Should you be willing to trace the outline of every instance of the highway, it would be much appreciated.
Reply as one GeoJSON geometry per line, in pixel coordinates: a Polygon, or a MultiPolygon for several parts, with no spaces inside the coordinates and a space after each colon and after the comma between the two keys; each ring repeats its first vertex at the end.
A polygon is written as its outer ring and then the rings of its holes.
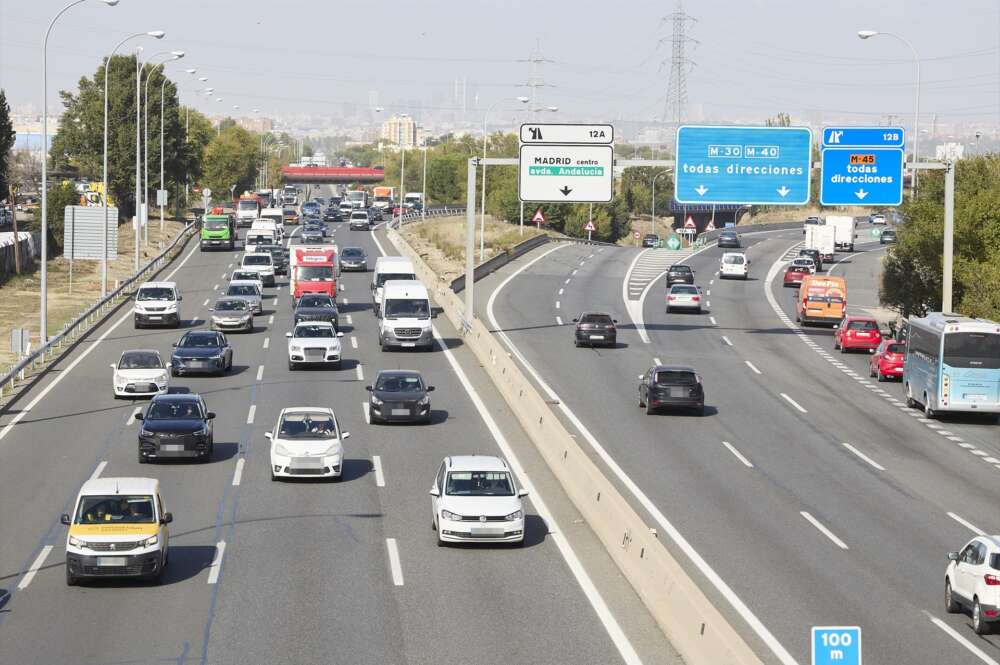
{"type": "MultiPolygon", "coordinates": [[[[574,522],[536,459],[525,453],[531,490],[525,548],[436,547],[427,492],[443,456],[464,453],[504,454],[530,445],[511,414],[504,410],[443,316],[435,321],[442,345],[432,353],[384,354],[378,350],[366,274],[344,274],[340,301],[345,361],[341,370],[288,371],[285,337],[292,310],[284,280],[266,291],[265,310],[252,334],[228,336],[235,349],[233,372],[223,377],[176,377],[171,384],[201,393],[215,413],[215,455],[210,464],[137,464],[135,410],[145,402],[112,399],[109,367],[126,348],[156,348],[166,356],[182,330],[133,330],[129,307],[119,310],[0,417],[0,610],[3,663],[433,663],[618,663],[671,661],[671,649],[649,618],[620,608],[639,604],[626,583],[606,560],[595,567],[603,572],[592,581],[567,552],[567,541],[584,544],[588,561],[606,555],[590,541],[554,527],[574,522]],[[70,511],[81,483],[96,476],[152,476],[160,479],[167,510],[172,512],[170,560],[162,586],[111,580],[68,589],[64,581],[65,531],[58,516],[70,511]],[[267,432],[284,406],[333,405],[347,438],[344,478],[336,483],[270,481],[267,432]],[[366,383],[380,367],[419,369],[437,390],[433,395],[434,419],[430,426],[370,426],[365,419],[366,383]],[[559,515],[559,525],[543,520],[542,498],[559,515]],[[593,599],[601,588],[611,610],[593,599]]],[[[225,285],[240,252],[199,252],[195,242],[162,276],[179,282],[185,328],[203,327],[210,304],[225,285]]],[[[372,233],[347,231],[346,223],[337,225],[337,244],[364,246],[371,266],[386,242],[372,233]]]]}
{"type": "MultiPolygon", "coordinates": [[[[946,552],[958,549],[979,530],[995,534],[1000,454],[994,423],[957,417],[931,422],[903,404],[900,385],[868,382],[867,354],[833,354],[831,329],[798,329],[794,322],[792,289],[783,290],[778,270],[803,240],[801,229],[744,235],[744,246],[753,263],[748,281],[720,280],[717,273],[721,251],[713,245],[687,258],[710,305],[703,314],[665,314],[663,275],[651,285],[640,307],[650,342],[645,343],[629,319],[625,303],[630,266],[648,264],[651,252],[631,248],[576,245],[545,245],[488,277],[478,289],[478,315],[500,334],[551,399],[559,399],[560,416],[649,521],[670,536],[664,541],[767,663],[809,663],[811,625],[861,625],[866,663],[996,663],[1000,658],[1000,637],[974,635],[968,615],[946,615],[942,603],[946,552]],[[703,377],[707,396],[705,417],[678,413],[648,417],[637,405],[637,375],[658,363],[693,365],[703,377]],[[618,349],[574,349],[572,319],[582,311],[607,311],[620,320],[618,349]]],[[[838,254],[834,273],[847,276],[849,304],[874,305],[879,244],[864,241],[853,255],[838,254]]]]}

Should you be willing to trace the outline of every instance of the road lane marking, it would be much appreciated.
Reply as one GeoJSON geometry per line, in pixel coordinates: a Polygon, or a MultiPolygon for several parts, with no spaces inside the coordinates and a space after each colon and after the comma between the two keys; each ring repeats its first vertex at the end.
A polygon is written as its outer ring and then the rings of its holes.
{"type": "Polygon", "coordinates": [[[711,289],[708,289],[706,292],[706,296],[710,296],[711,294],[711,289]]]}
{"type": "Polygon", "coordinates": [[[557,300],[555,303],[555,307],[556,309],[560,309],[560,301],[557,300]]]}
{"type": "Polygon", "coordinates": [[[227,267],[227,268],[231,269],[233,267],[233,263],[229,263],[227,267]]]}
{"type": "Polygon", "coordinates": [[[226,279],[227,275],[226,271],[225,273],[224,271],[220,276],[221,279],[226,279]]]}
{"type": "Polygon", "coordinates": [[[843,550],[847,550],[849,549],[847,545],[807,511],[800,511],[800,514],[818,530],[835,544],[843,550]]]}
{"type": "Polygon", "coordinates": [[[353,325],[353,320],[351,315],[349,314],[346,315],[346,320],[349,325],[353,325]]]}
{"type": "Polygon", "coordinates": [[[710,309],[711,309],[711,305],[710,301],[706,301],[706,307],[710,309]]]}
{"type": "Polygon", "coordinates": [[[404,586],[403,574],[398,550],[397,543],[395,538],[386,538],[386,544],[389,558],[390,568],[394,586],[404,586]]]}
{"type": "Polygon", "coordinates": [[[654,365],[658,366],[662,365],[660,358],[656,357],[653,358],[654,364],[654,365]]]}
{"type": "Polygon", "coordinates": [[[725,344],[731,347],[734,345],[732,343],[727,336],[722,336],[722,340],[726,343],[725,344]]]}
{"type": "Polygon", "coordinates": [[[986,535],[985,532],[953,512],[947,512],[946,514],[951,518],[960,524],[964,526],[977,535],[981,536],[986,535]]]}
{"type": "Polygon", "coordinates": [[[710,287],[714,282],[714,279],[711,279],[709,282],[710,287]]]}
{"type": "Polygon", "coordinates": [[[560,316],[556,316],[555,319],[558,326],[562,326],[563,324],[563,322],[560,316]]]}
{"type": "Polygon", "coordinates": [[[362,406],[364,417],[366,424],[371,424],[370,409],[370,403],[366,401],[362,403],[362,406]]]}
{"type": "Polygon", "coordinates": [[[349,298],[345,297],[342,302],[346,305],[350,304],[350,302],[349,298]]]}
{"type": "Polygon", "coordinates": [[[356,337],[352,335],[350,339],[350,342],[353,349],[357,349],[358,348],[358,344],[357,339],[356,337]]]}
{"type": "Polygon", "coordinates": [[[578,269],[574,269],[571,274],[572,275],[574,276],[578,273],[578,269]]]}
{"type": "Polygon", "coordinates": [[[18,584],[17,588],[22,591],[28,586],[44,563],[47,557],[54,548],[52,545],[46,545],[40,552],[29,568],[27,572],[18,584]]]}
{"type": "Polygon", "coordinates": [[[373,455],[372,457],[375,479],[377,487],[384,487],[385,483],[380,455],[373,455]]]}
{"type": "Polygon", "coordinates": [[[256,405],[250,405],[247,418],[246,420],[246,424],[253,424],[254,421],[256,405]]]}
{"type": "Polygon", "coordinates": [[[217,584],[221,571],[221,566],[226,546],[226,541],[219,541],[216,546],[215,556],[211,564],[207,583],[210,584],[217,584]]]}
{"type": "Polygon", "coordinates": [[[245,457],[241,457],[237,460],[232,481],[232,486],[236,486],[240,485],[242,475],[245,463],[245,457]]]}
{"type": "Polygon", "coordinates": [[[930,621],[964,647],[984,663],[988,665],[999,665],[996,660],[992,659],[988,655],[943,621],[935,617],[928,614],[930,621]]]}
{"type": "Polygon", "coordinates": [[[808,411],[800,405],[798,403],[785,393],[779,393],[783,398],[795,408],[802,413],[808,413],[808,411]]]}
{"type": "Polygon", "coordinates": [[[362,381],[364,380],[364,376],[362,366],[360,363],[356,365],[356,373],[357,379],[358,381],[362,381]]]}
{"type": "Polygon", "coordinates": [[[126,426],[131,426],[136,420],[136,415],[141,413],[141,407],[136,407],[126,422],[126,426]]]}
{"type": "Polygon", "coordinates": [[[218,284],[214,284],[212,288],[213,291],[217,291],[219,286],[218,284]]]}
{"type": "Polygon", "coordinates": [[[571,279],[569,278],[567,278],[564,283],[568,285],[571,281],[571,279]]]}
{"type": "Polygon", "coordinates": [[[754,468],[753,463],[737,450],[733,445],[726,441],[722,441],[723,445],[741,462],[748,468],[754,468]]]}
{"type": "Polygon", "coordinates": [[[101,474],[108,464],[107,461],[101,461],[97,466],[94,471],[90,477],[90,481],[99,478],[101,474]]]}
{"type": "Polygon", "coordinates": [[[754,364],[747,360],[745,363],[755,374],[760,375],[763,373],[757,368],[756,368],[754,364]]]}
{"type": "Polygon", "coordinates": [[[858,457],[873,467],[881,471],[886,471],[885,467],[879,464],[850,444],[845,442],[842,445],[851,452],[858,457]]]}
{"type": "Polygon", "coordinates": [[[710,316],[709,319],[712,325],[718,325],[714,316],[710,316]]]}
{"type": "Polygon", "coordinates": [[[560,288],[558,292],[558,295],[563,295],[564,291],[564,288],[560,288]]]}
{"type": "Polygon", "coordinates": [[[269,325],[273,324],[274,320],[274,316],[273,314],[269,316],[268,323],[269,325]]]}
{"type": "Polygon", "coordinates": [[[202,307],[204,307],[208,305],[210,301],[207,297],[203,303],[202,307]]]}
{"type": "Polygon", "coordinates": [[[263,373],[264,367],[263,365],[259,365],[256,375],[256,380],[261,382],[263,373]]]}
{"type": "Polygon", "coordinates": [[[276,296],[272,301],[272,306],[277,306],[278,300],[278,299],[276,296]]]}
{"type": "Polygon", "coordinates": [[[262,348],[264,349],[268,349],[269,347],[269,337],[265,337],[263,341],[262,348]]]}

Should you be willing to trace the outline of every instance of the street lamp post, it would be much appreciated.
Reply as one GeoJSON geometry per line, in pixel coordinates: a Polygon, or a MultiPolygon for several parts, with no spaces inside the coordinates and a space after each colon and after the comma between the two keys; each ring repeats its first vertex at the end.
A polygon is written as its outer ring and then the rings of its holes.
{"type": "MultiPolygon", "coordinates": [[[[500,103],[507,100],[501,99],[491,104],[484,113],[483,120],[483,141],[482,184],[481,199],[480,238],[480,261],[484,261],[485,249],[485,210],[486,188],[486,167],[487,141],[488,137],[487,130],[487,120],[490,112],[500,103]]],[[[525,96],[520,96],[515,99],[523,104],[531,100],[525,96]]]]}
{"type": "MultiPolygon", "coordinates": [[[[146,75],[144,87],[144,114],[143,123],[144,163],[143,198],[148,216],[148,198],[149,186],[148,163],[149,144],[148,133],[148,108],[149,96],[148,87],[151,76],[155,67],[163,63],[157,63],[146,75]]],[[[176,60],[184,57],[184,51],[161,52],[151,57],[148,64],[152,64],[155,59],[161,56],[168,56],[165,61],[176,60]]],[[[148,247],[148,223],[143,226],[144,238],[144,245],[148,247]]],[[[161,127],[162,123],[162,83],[161,85],[161,127]]],[[[160,153],[162,158],[162,131],[161,133],[160,153]]],[[[161,209],[161,235],[162,233],[162,207],[161,209]]]]}
{"type": "MultiPolygon", "coordinates": [[[[881,35],[894,38],[901,42],[909,48],[913,56],[916,68],[915,105],[913,127],[913,162],[916,166],[918,161],[919,135],[920,131],[919,125],[920,92],[921,80],[919,55],[911,43],[903,37],[895,33],[869,30],[860,30],[856,33],[860,39],[866,40],[872,37],[881,35]]],[[[913,178],[911,193],[911,200],[916,198],[918,183],[918,170],[915,166],[912,170],[913,178]]]]}
{"type": "Polygon", "coordinates": [[[656,179],[665,174],[669,173],[669,170],[664,170],[654,176],[652,180],[652,190],[651,213],[651,222],[650,233],[655,234],[655,185],[656,179]]]}
{"type": "Polygon", "coordinates": [[[428,147],[426,143],[426,139],[425,137],[423,148],[423,175],[422,184],[421,219],[426,220],[427,200],[426,193],[427,171],[427,153],[428,147]]]}
{"type": "MultiPolygon", "coordinates": [[[[52,28],[60,17],[72,7],[82,3],[87,0],[74,0],[59,11],[51,20],[46,30],[43,40],[43,65],[42,88],[43,106],[42,123],[43,127],[42,148],[41,234],[40,245],[40,340],[43,345],[47,340],[47,235],[48,231],[47,218],[47,159],[48,155],[47,102],[47,45],[52,28]]],[[[105,210],[107,210],[107,186],[105,177],[103,197],[105,210]]],[[[119,0],[101,0],[110,7],[117,5],[119,0]]],[[[14,242],[18,243],[19,239],[15,237],[14,242]]]]}

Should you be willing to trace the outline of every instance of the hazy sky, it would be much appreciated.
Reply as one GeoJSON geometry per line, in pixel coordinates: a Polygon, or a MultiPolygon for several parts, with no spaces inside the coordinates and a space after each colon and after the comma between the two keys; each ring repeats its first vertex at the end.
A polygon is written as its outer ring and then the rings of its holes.
{"type": "MultiPolygon", "coordinates": [[[[122,0],[114,9],[92,0],[70,9],[54,29],[49,48],[49,100],[55,103],[57,89],[75,88],[77,78],[93,73],[102,55],[129,33],[160,28],[168,33],[164,40],[137,40],[146,55],[181,48],[188,56],[173,66],[185,97],[207,112],[258,107],[262,113],[340,114],[346,101],[365,108],[374,89],[388,112],[420,100],[425,108],[453,107],[455,77],[467,77],[470,93],[479,93],[479,108],[526,93],[532,67],[525,61],[538,44],[547,62],[538,69],[548,87],[539,89],[541,103],[559,106],[563,120],[651,119],[663,113],[670,58],[670,24],[662,19],[674,9],[675,1],[485,0],[362,1],[316,0],[122,0]],[[186,67],[196,67],[225,102],[194,98],[197,82],[182,72],[186,67]]],[[[884,36],[861,42],[855,34],[859,28],[894,31],[910,39],[922,58],[922,118],[938,113],[940,122],[996,121],[1000,99],[1000,1],[984,0],[686,0],[683,8],[698,21],[690,25],[689,35],[700,42],[687,50],[695,65],[688,76],[688,98],[714,116],[761,119],[785,110],[798,117],[818,109],[867,122],[889,113],[912,115],[914,68],[909,50],[902,43],[884,36]]],[[[67,0],[0,0],[0,81],[13,105],[41,103],[40,49],[45,26],[67,0]]]]}

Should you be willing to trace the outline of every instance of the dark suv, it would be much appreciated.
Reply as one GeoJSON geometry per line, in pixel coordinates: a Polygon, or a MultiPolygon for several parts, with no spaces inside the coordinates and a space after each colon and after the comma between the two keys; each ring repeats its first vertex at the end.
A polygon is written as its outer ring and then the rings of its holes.
{"type": "Polygon", "coordinates": [[[138,463],[167,458],[193,458],[205,463],[211,459],[214,448],[212,420],[216,417],[214,413],[209,411],[202,397],[196,393],[155,395],[144,414],[136,414],[135,418],[142,423],[138,436],[138,463]]]}
{"type": "Polygon", "coordinates": [[[823,269],[823,265],[822,256],[819,250],[816,249],[804,248],[799,250],[799,256],[803,257],[812,258],[816,266],[817,273],[823,269]]]}
{"type": "Polygon", "coordinates": [[[694,284],[694,272],[689,266],[681,264],[674,264],[669,269],[667,273],[667,280],[666,284],[668,288],[673,285],[679,283],[694,284]]]}
{"type": "Polygon", "coordinates": [[[572,320],[576,325],[574,337],[574,345],[578,347],[582,345],[588,345],[592,347],[598,344],[614,347],[616,343],[616,326],[617,320],[605,313],[584,313],[572,320]]]}
{"type": "Polygon", "coordinates": [[[289,256],[287,248],[279,244],[266,244],[264,245],[257,245],[255,251],[258,252],[268,252],[271,256],[275,275],[287,275],[289,268],[289,256]]]}
{"type": "Polygon", "coordinates": [[[740,248],[741,245],[738,234],[734,231],[722,231],[718,238],[717,246],[720,248],[740,248]]]}
{"type": "Polygon", "coordinates": [[[692,409],[699,415],[704,415],[704,392],[701,378],[693,368],[682,366],[668,366],[659,365],[651,367],[645,374],[639,376],[638,402],[640,408],[645,408],[648,416],[665,407],[682,407],[692,409]]]}

